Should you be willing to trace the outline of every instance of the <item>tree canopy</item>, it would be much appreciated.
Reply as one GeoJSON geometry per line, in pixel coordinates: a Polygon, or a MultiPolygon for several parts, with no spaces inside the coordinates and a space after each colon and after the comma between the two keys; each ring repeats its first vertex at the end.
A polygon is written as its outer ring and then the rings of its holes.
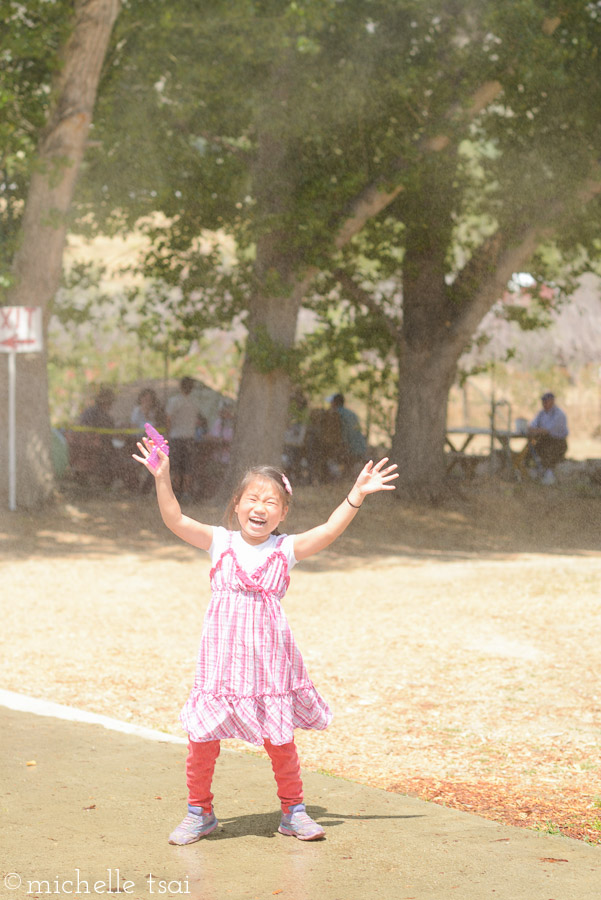
{"type": "MultiPolygon", "coordinates": [[[[263,390],[246,397],[256,421],[259,403],[266,409],[260,430],[277,433],[275,442],[253,441],[256,454],[275,455],[282,432],[273,417],[285,419],[285,404],[269,405],[267,385],[276,372],[284,380],[292,374],[294,331],[299,306],[311,295],[326,317],[333,304],[347,303],[355,308],[350,320],[367,350],[395,349],[413,408],[399,411],[397,450],[406,459],[424,455],[423,446],[435,445],[438,462],[428,459],[415,479],[441,473],[446,395],[459,356],[486,311],[501,295],[515,265],[527,263],[536,277],[559,277],[539,248],[553,237],[564,265],[598,252],[598,217],[590,207],[599,190],[599,5],[525,0],[509,4],[494,2],[325,2],[203,4],[203,15],[190,3],[152,4],[155,15],[135,24],[123,17],[113,66],[107,69],[95,129],[100,146],[90,154],[86,192],[80,196],[102,227],[130,227],[145,217],[154,246],[146,261],[146,273],[181,290],[183,319],[199,328],[243,315],[250,331],[244,378],[263,377],[263,390]],[[205,229],[220,229],[234,238],[237,264],[227,269],[216,252],[201,252],[198,239],[205,229]],[[415,379],[427,385],[438,411],[407,386],[415,379]],[[414,452],[401,437],[408,417],[414,452]],[[424,418],[436,422],[437,434],[425,431],[424,418]],[[424,370],[441,372],[432,382],[424,370]]],[[[243,421],[241,444],[250,441],[243,421]]]]}
{"type": "Polygon", "coordinates": [[[32,0],[26,4],[12,0],[0,0],[0,19],[3,23],[3,38],[0,53],[0,287],[6,289],[10,281],[9,274],[32,170],[51,99],[53,79],[58,69],[60,52],[72,27],[72,3],[61,0],[50,4],[47,0],[32,0]]]}
{"type": "Polygon", "coordinates": [[[235,465],[278,460],[286,423],[288,392],[294,375],[297,314],[309,301],[328,315],[328,307],[348,304],[348,321],[367,350],[397,358],[400,382],[395,448],[408,484],[442,479],[445,400],[461,351],[516,269],[526,264],[537,279],[554,277],[598,254],[600,60],[601,3],[576,0],[461,0],[311,0],[288,2],[193,3],[188,0],[130,0],[120,16],[103,73],[93,129],[75,207],[77,227],[89,231],[143,228],[153,242],[143,272],[166,289],[154,293],[159,300],[175,287],[184,327],[197,330],[242,317],[249,335],[240,391],[234,453],[235,465]],[[227,235],[235,245],[235,264],[201,238],[209,230],[227,235]],[[556,256],[539,252],[552,239],[556,256]]]}

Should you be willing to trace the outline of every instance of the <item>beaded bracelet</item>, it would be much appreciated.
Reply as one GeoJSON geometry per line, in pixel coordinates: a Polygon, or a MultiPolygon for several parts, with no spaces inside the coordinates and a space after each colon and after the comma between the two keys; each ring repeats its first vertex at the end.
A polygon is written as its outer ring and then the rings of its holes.
{"type": "Polygon", "coordinates": [[[349,497],[347,494],[346,499],[347,501],[351,507],[355,509],[359,509],[360,508],[362,504],[358,505],[358,506],[354,504],[350,501],[349,497]]]}

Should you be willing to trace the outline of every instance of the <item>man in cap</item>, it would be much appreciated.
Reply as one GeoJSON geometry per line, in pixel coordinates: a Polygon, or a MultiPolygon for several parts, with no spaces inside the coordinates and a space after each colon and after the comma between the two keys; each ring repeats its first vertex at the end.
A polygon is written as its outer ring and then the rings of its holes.
{"type": "Polygon", "coordinates": [[[528,433],[531,443],[531,455],[535,462],[537,472],[543,484],[554,484],[555,478],[553,470],[556,464],[564,458],[567,451],[567,442],[568,430],[566,414],[555,404],[555,395],[549,391],[544,393],[541,399],[542,408],[533,419],[528,428],[528,433]]]}

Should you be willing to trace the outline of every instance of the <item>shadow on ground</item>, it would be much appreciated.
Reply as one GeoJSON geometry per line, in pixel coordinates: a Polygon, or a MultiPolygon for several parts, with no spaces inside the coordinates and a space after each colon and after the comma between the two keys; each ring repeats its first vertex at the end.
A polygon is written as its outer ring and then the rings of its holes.
{"type": "MultiPolygon", "coordinates": [[[[464,486],[436,506],[406,502],[399,495],[371,496],[345,534],[328,550],[303,564],[308,571],[319,571],[338,567],[382,563],[400,559],[450,561],[477,558],[502,558],[521,553],[582,554],[598,552],[601,527],[601,493],[589,491],[586,496],[564,486],[547,488],[534,484],[514,484],[492,481],[476,486],[464,486]]],[[[162,554],[188,559],[197,552],[170,534],[162,523],[153,494],[131,495],[110,492],[91,494],[71,487],[41,512],[5,511],[0,520],[0,554],[6,559],[25,559],[36,556],[93,557],[127,553],[156,556],[162,554]]],[[[324,521],[345,493],[342,484],[319,487],[301,487],[295,491],[294,502],[286,524],[288,532],[298,532],[324,521]]],[[[223,512],[216,504],[191,503],[183,508],[186,513],[205,522],[221,524],[223,512]]]]}

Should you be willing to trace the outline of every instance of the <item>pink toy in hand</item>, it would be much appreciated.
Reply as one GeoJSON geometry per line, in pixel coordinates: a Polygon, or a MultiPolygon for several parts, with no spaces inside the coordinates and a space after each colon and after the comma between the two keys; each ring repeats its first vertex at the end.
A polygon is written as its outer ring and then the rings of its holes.
{"type": "Polygon", "coordinates": [[[145,423],[145,428],[148,438],[153,442],[153,446],[147,459],[147,463],[152,469],[156,469],[160,462],[158,454],[158,450],[162,450],[168,457],[169,453],[169,446],[167,441],[150,423],[145,423]]]}

